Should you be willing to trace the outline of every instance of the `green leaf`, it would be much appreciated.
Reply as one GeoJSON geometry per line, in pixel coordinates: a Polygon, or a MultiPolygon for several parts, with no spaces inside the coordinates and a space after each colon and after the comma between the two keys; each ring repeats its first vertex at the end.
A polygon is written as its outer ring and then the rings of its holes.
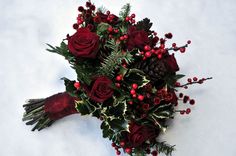
{"type": "Polygon", "coordinates": [[[76,59],[69,51],[67,47],[67,44],[65,42],[61,42],[61,43],[60,47],[53,47],[52,45],[48,44],[46,44],[50,47],[47,49],[46,50],[53,53],[56,53],[65,57],[65,59],[69,61],[70,64],[74,64],[76,60],[76,59]]]}
{"type": "Polygon", "coordinates": [[[177,80],[181,79],[182,78],[186,76],[182,74],[178,74],[176,75],[175,75],[174,79],[177,80]]]}
{"type": "Polygon", "coordinates": [[[97,34],[100,36],[105,33],[107,33],[107,29],[108,29],[110,25],[107,23],[101,22],[103,23],[100,23],[97,27],[97,34]]]}
{"type": "Polygon", "coordinates": [[[97,73],[97,75],[103,75],[107,76],[112,79],[114,76],[116,68],[117,69],[121,66],[122,62],[122,60],[125,60],[128,64],[132,62],[133,60],[133,56],[129,53],[122,53],[120,47],[121,46],[114,41],[116,40],[114,40],[107,41],[107,44],[105,46],[110,49],[111,49],[111,54],[105,58],[98,70],[97,73]]]}
{"type": "Polygon", "coordinates": [[[128,122],[126,120],[120,119],[114,119],[110,121],[109,124],[112,129],[116,132],[127,131],[128,129],[128,122]]]}
{"type": "Polygon", "coordinates": [[[76,97],[77,96],[76,92],[76,88],[74,86],[75,81],[72,81],[64,77],[60,79],[65,81],[64,82],[66,88],[66,92],[70,94],[71,96],[76,97]]]}
{"type": "Polygon", "coordinates": [[[95,107],[89,104],[89,102],[85,100],[78,100],[80,101],[76,101],[76,106],[75,107],[80,114],[83,115],[87,115],[93,113],[95,111],[95,107]]]}
{"type": "Polygon", "coordinates": [[[146,78],[146,74],[142,71],[138,69],[132,68],[134,69],[130,69],[128,70],[126,75],[125,76],[125,81],[129,84],[135,83],[139,85],[139,87],[142,87],[146,85],[146,84],[150,82],[151,81],[146,78]]]}

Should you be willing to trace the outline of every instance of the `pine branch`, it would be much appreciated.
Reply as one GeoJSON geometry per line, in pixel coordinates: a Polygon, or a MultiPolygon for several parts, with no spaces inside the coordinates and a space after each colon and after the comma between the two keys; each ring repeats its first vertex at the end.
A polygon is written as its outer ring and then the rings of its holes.
{"type": "Polygon", "coordinates": [[[171,145],[167,144],[164,142],[157,142],[156,144],[156,148],[159,153],[163,153],[167,156],[171,156],[173,151],[175,150],[174,146],[175,148],[175,145],[171,145]]]}
{"type": "Polygon", "coordinates": [[[132,62],[133,60],[132,56],[131,54],[127,52],[128,53],[122,53],[119,47],[119,44],[116,44],[115,40],[111,40],[110,42],[109,40],[105,46],[112,50],[110,55],[106,58],[105,59],[103,63],[101,63],[101,67],[98,70],[98,75],[105,75],[111,78],[113,78],[115,73],[114,73],[116,69],[118,69],[121,64],[122,64],[122,60],[125,60],[128,64],[132,62]]]}
{"type": "Polygon", "coordinates": [[[124,20],[127,16],[129,16],[131,8],[131,6],[128,2],[127,4],[123,6],[119,14],[120,18],[124,20]]]}
{"type": "Polygon", "coordinates": [[[76,60],[74,56],[70,53],[67,47],[66,43],[62,42],[61,43],[60,47],[56,46],[55,47],[49,44],[46,44],[50,47],[47,49],[46,50],[53,53],[56,53],[65,57],[65,59],[69,61],[70,64],[74,64],[76,60]]]}

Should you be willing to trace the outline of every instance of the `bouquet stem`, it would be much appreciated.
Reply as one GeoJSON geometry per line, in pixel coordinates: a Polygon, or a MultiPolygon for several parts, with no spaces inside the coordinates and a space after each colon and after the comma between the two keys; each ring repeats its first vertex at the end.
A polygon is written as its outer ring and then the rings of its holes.
{"type": "Polygon", "coordinates": [[[23,105],[25,112],[23,116],[23,121],[27,121],[25,125],[35,125],[32,130],[33,131],[37,129],[39,131],[45,128],[50,126],[57,120],[66,116],[76,113],[78,113],[76,109],[75,108],[75,102],[76,98],[72,97],[68,94],[65,92],[63,93],[59,93],[51,96],[47,98],[36,99],[32,99],[28,100],[26,104],[23,105]]]}

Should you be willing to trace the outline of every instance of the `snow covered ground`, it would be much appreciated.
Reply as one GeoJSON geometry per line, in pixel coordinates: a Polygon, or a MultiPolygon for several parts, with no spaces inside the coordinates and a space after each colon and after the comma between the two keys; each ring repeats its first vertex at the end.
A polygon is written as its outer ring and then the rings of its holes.
{"type": "MultiPolygon", "coordinates": [[[[75,80],[75,74],[64,59],[57,55],[49,53],[44,50],[46,47],[45,43],[50,43],[57,46],[67,33],[73,34],[72,24],[76,21],[77,7],[84,4],[85,0],[66,1],[62,0],[0,0],[0,7],[0,91],[0,156],[50,156],[54,155],[61,156],[111,156],[115,155],[109,141],[102,138],[99,126],[100,122],[95,119],[73,115],[65,118],[56,123],[52,127],[39,132],[30,132],[31,126],[25,126],[21,120],[23,112],[22,105],[27,98],[45,97],[64,90],[63,82],[59,80],[63,75],[75,80]]],[[[235,144],[236,128],[235,124],[236,116],[236,71],[236,44],[236,0],[230,0],[145,0],[94,0],[97,6],[103,5],[114,13],[118,13],[123,4],[130,2],[132,6],[132,13],[136,13],[138,20],[148,16],[154,23],[153,27],[160,35],[171,31],[174,35],[173,41],[183,45],[187,39],[192,39],[192,44],[184,55],[177,54],[177,58],[181,69],[180,73],[186,73],[188,77],[197,76],[201,77],[212,76],[215,78],[202,85],[196,86],[184,92],[197,99],[197,103],[190,116],[177,116],[174,123],[162,138],[171,144],[176,144],[177,149],[172,156],[220,156],[224,155],[235,156],[236,152],[235,144]]]]}

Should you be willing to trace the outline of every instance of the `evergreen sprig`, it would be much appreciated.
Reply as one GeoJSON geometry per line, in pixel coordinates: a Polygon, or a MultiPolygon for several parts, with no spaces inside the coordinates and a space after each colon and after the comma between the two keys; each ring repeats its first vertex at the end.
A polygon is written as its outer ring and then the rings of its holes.
{"type": "Polygon", "coordinates": [[[127,16],[129,16],[131,8],[131,6],[128,2],[127,4],[123,6],[119,14],[120,18],[124,20],[127,16]]]}
{"type": "Polygon", "coordinates": [[[109,77],[109,78],[113,78],[115,73],[115,70],[118,69],[122,62],[122,60],[125,60],[128,64],[132,62],[133,61],[133,57],[129,52],[123,53],[122,52],[119,44],[116,44],[115,40],[114,40],[107,41],[107,44],[105,46],[110,49],[111,49],[111,53],[108,57],[104,59],[103,63],[101,63],[101,67],[98,70],[98,75],[105,75],[109,77]]]}
{"type": "Polygon", "coordinates": [[[70,53],[67,47],[67,44],[65,42],[61,42],[60,47],[56,46],[55,47],[49,44],[46,44],[50,47],[47,49],[46,50],[50,52],[60,54],[58,55],[64,56],[66,60],[68,60],[70,64],[74,64],[76,60],[74,56],[70,53]]]}
{"type": "Polygon", "coordinates": [[[156,150],[160,153],[163,153],[167,156],[171,156],[173,151],[175,150],[174,146],[175,148],[175,145],[171,145],[167,144],[164,142],[157,142],[155,146],[156,146],[156,150]]]}

